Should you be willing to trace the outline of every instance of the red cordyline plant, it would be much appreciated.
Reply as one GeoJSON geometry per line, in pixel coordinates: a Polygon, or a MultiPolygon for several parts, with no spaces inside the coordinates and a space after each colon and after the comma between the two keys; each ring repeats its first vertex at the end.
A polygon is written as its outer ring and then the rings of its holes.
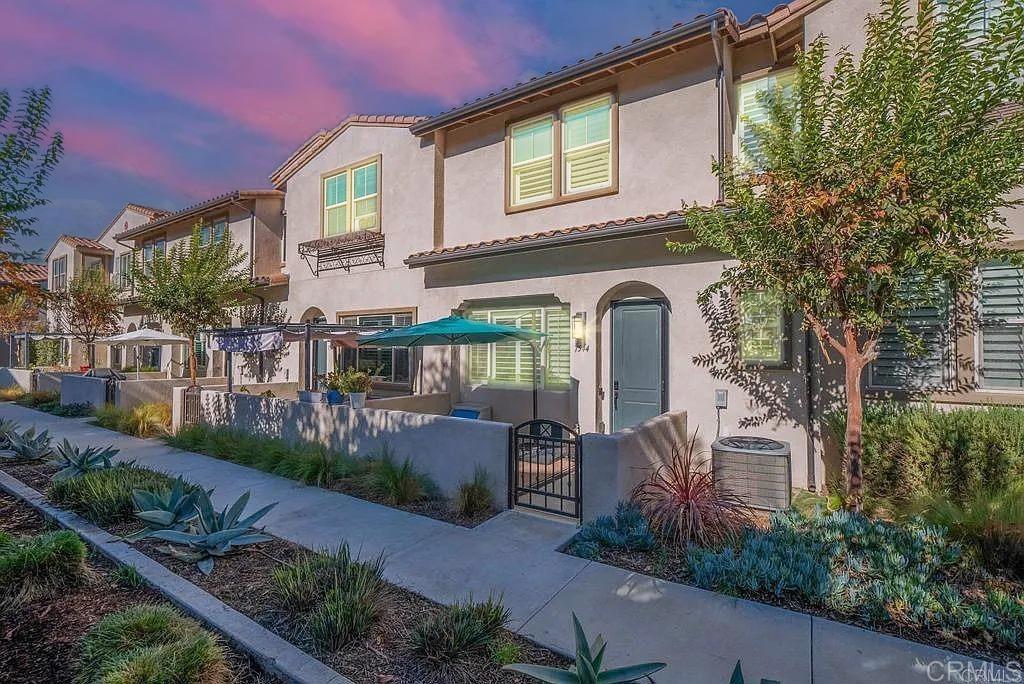
{"type": "Polygon", "coordinates": [[[696,544],[706,546],[718,545],[736,538],[744,527],[753,522],[752,510],[736,495],[716,483],[705,458],[701,458],[696,446],[697,432],[683,445],[675,445],[670,460],[660,466],[647,478],[634,488],[632,498],[648,520],[653,531],[664,539],[681,547],[696,544]]]}

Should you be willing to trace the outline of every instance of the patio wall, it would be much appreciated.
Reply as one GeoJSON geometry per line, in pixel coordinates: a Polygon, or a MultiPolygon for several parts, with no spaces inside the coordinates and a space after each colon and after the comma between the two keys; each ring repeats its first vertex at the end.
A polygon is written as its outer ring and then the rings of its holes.
{"type": "Polygon", "coordinates": [[[369,408],[392,410],[446,416],[450,413],[452,406],[450,394],[446,392],[407,395],[385,398],[367,400],[365,405],[369,408]]]}
{"type": "Polygon", "coordinates": [[[65,375],[60,382],[60,399],[62,405],[75,404],[89,404],[95,407],[103,407],[106,402],[106,380],[102,378],[89,377],[80,375],[65,375]]]}
{"type": "MultiPolygon", "coordinates": [[[[633,428],[610,434],[589,433],[582,436],[581,486],[584,520],[589,521],[599,516],[613,514],[618,501],[629,498],[631,490],[658,465],[669,460],[674,446],[685,444],[687,437],[687,413],[683,411],[663,413],[633,428]]],[[[698,450],[710,451],[710,442],[698,439],[698,450]]]]}
{"type": "Polygon", "coordinates": [[[287,441],[320,443],[335,451],[363,456],[375,455],[387,446],[397,459],[411,459],[416,469],[428,475],[448,497],[453,495],[461,483],[471,480],[477,467],[484,467],[490,476],[496,505],[503,509],[507,502],[507,472],[509,424],[411,412],[370,408],[355,410],[346,407],[306,403],[247,395],[204,390],[201,395],[202,419],[212,425],[244,430],[249,433],[281,438],[287,441]]]}
{"type": "Polygon", "coordinates": [[[31,369],[0,367],[0,388],[16,386],[27,392],[32,390],[32,378],[33,372],[31,369]]]}
{"type": "Polygon", "coordinates": [[[81,372],[75,371],[66,372],[52,371],[38,371],[35,378],[35,391],[60,393],[62,380],[65,377],[81,377],[81,372]]]}
{"type": "MultiPolygon", "coordinates": [[[[173,379],[157,379],[129,380],[119,381],[115,390],[114,400],[117,407],[123,409],[131,409],[144,403],[162,403],[170,405],[172,401],[173,389],[177,387],[187,387],[190,383],[189,378],[177,378],[173,379]]],[[[201,386],[226,386],[226,378],[197,378],[197,383],[201,386]]]]}
{"type": "Polygon", "coordinates": [[[269,390],[274,394],[276,398],[293,399],[297,398],[298,386],[298,382],[268,382],[264,383],[247,382],[243,383],[236,383],[234,386],[234,392],[241,394],[245,394],[258,395],[269,390]],[[239,390],[244,386],[249,392],[243,392],[239,390]]]}

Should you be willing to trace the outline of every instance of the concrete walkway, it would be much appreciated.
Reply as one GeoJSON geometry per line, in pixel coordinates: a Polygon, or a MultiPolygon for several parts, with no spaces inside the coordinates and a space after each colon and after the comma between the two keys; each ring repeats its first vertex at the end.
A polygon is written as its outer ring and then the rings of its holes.
{"type": "MultiPolygon", "coordinates": [[[[560,553],[556,549],[576,532],[574,525],[516,511],[503,513],[471,530],[313,487],[206,456],[169,448],[158,440],[142,440],[96,427],[81,419],[66,419],[5,403],[0,405],[0,418],[49,430],[56,440],[66,438],[79,445],[116,446],[124,459],[135,459],[139,465],[182,476],[215,492],[215,502],[221,507],[248,489],[252,494],[251,509],[277,501],[277,507],[263,519],[269,532],[312,549],[331,548],[345,541],[364,555],[387,554],[386,579],[442,603],[500,593],[512,614],[512,628],[550,648],[569,654],[574,650],[570,612],[575,611],[592,638],[600,631],[609,643],[606,661],[612,666],[659,660],[670,663],[657,682],[677,684],[725,684],[737,659],[742,659],[748,683],[772,678],[786,684],[906,684],[962,680],[944,676],[948,660],[953,668],[985,665],[945,651],[823,619],[660,580],[560,553]]],[[[1018,681],[999,667],[1004,678],[971,681],[1018,681]]]]}

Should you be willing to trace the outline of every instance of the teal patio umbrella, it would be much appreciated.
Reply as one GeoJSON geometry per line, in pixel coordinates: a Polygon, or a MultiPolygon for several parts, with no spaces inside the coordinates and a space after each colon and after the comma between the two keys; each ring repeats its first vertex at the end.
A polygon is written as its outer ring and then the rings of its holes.
{"type": "Polygon", "coordinates": [[[506,341],[520,341],[530,343],[533,354],[534,365],[533,384],[533,416],[537,418],[537,344],[546,334],[522,328],[472,320],[457,316],[450,316],[442,319],[400,328],[395,328],[363,338],[358,341],[359,346],[388,347],[413,347],[443,345],[461,345],[484,344],[506,341]]]}

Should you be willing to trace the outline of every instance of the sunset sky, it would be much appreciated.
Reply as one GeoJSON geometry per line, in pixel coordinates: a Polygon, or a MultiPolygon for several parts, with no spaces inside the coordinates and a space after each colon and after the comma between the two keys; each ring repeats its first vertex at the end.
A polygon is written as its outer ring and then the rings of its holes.
{"type": "Polygon", "coordinates": [[[725,4],[743,21],[753,13],[770,10],[778,0],[601,0],[78,0],[0,0],[0,87],[15,91],[24,87],[50,85],[55,97],[54,125],[65,135],[66,154],[46,191],[51,204],[39,212],[38,237],[22,241],[22,249],[46,248],[60,232],[96,236],[126,201],[173,209],[232,189],[268,186],[267,176],[303,139],[353,113],[431,114],[493,90],[539,74],[725,4]]]}

